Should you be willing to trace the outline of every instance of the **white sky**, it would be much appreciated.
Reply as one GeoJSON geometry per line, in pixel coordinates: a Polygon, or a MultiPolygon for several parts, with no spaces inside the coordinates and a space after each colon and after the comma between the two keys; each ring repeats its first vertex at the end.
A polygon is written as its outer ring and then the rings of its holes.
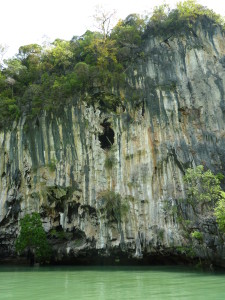
{"type": "MultiPolygon", "coordinates": [[[[153,1],[149,0],[35,0],[0,0],[0,8],[1,12],[0,19],[0,44],[5,44],[10,46],[6,56],[11,56],[15,54],[20,46],[32,43],[42,43],[46,36],[52,41],[57,38],[69,40],[75,35],[82,35],[87,29],[91,29],[92,19],[91,17],[94,13],[96,5],[101,4],[107,9],[116,9],[118,17],[123,19],[131,13],[142,13],[145,11],[151,11],[153,7],[162,4],[164,0],[157,0],[153,1]]],[[[198,0],[200,4],[204,5],[225,16],[225,4],[224,0],[198,0]]],[[[169,0],[165,2],[173,6],[178,0],[169,0]]]]}

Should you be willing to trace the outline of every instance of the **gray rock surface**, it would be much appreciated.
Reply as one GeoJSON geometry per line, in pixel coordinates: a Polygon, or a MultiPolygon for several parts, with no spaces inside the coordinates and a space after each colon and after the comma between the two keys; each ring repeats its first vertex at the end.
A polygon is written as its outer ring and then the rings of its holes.
{"type": "MultiPolygon", "coordinates": [[[[24,115],[11,129],[0,133],[0,255],[2,260],[15,256],[14,242],[18,232],[18,221],[27,213],[37,211],[41,213],[44,227],[55,250],[55,261],[71,260],[81,257],[103,257],[123,255],[127,257],[140,259],[149,255],[173,255],[177,257],[186,254],[190,241],[190,236],[185,235],[183,226],[174,213],[178,199],[185,197],[183,177],[186,168],[202,164],[215,172],[225,172],[225,37],[219,26],[205,22],[197,23],[192,33],[169,37],[168,41],[150,34],[146,37],[142,58],[137,58],[127,71],[128,88],[120,91],[121,98],[129,98],[130,104],[124,112],[119,108],[117,112],[107,113],[102,112],[96,107],[88,106],[79,99],[74,100],[74,105],[67,107],[58,115],[44,113],[40,118],[28,124],[24,115]],[[108,217],[105,211],[101,193],[111,190],[119,193],[129,208],[120,221],[108,217]],[[61,238],[51,233],[53,229],[61,233],[61,238]],[[139,104],[135,110],[133,106],[134,101],[139,104]],[[106,164],[110,159],[111,165],[106,164]]],[[[195,256],[209,259],[223,266],[225,255],[223,238],[219,235],[213,216],[207,218],[203,214],[203,218],[196,226],[204,233],[204,243],[193,242],[195,256]]],[[[188,218],[195,222],[191,210],[187,209],[188,218]]]]}

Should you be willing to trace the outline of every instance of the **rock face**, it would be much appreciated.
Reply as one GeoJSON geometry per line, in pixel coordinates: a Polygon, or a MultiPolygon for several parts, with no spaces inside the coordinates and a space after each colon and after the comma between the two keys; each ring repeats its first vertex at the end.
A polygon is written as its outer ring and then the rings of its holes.
{"type": "MultiPolygon", "coordinates": [[[[142,55],[127,69],[127,80],[128,88],[120,96],[129,98],[130,106],[125,110],[119,109],[115,112],[109,113],[102,112],[98,107],[89,107],[80,99],[76,99],[72,105],[57,115],[45,113],[32,123],[27,123],[24,115],[10,130],[0,133],[0,255],[2,260],[15,256],[14,242],[19,230],[18,221],[27,213],[37,211],[41,214],[44,226],[55,252],[55,261],[73,261],[83,258],[114,257],[140,258],[150,255],[181,255],[190,250],[190,235],[186,234],[180,219],[175,212],[178,205],[178,199],[185,197],[183,177],[186,168],[202,164],[215,172],[225,172],[225,37],[219,26],[214,25],[205,19],[194,26],[190,33],[177,36],[171,36],[166,39],[146,34],[142,55]],[[122,203],[126,203],[127,210],[118,217],[109,214],[105,197],[111,191],[120,194],[122,203]],[[131,104],[135,102],[139,104],[135,110],[131,104]]],[[[195,256],[209,259],[222,265],[225,253],[213,216],[203,214],[202,219],[196,219],[189,208],[184,212],[193,223],[193,228],[200,229],[203,233],[203,243],[192,241],[195,256]]]]}

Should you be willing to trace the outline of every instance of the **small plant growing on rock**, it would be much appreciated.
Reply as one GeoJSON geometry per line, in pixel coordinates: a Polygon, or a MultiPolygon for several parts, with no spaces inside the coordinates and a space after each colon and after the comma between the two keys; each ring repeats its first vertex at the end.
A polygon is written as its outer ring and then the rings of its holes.
{"type": "Polygon", "coordinates": [[[106,155],[105,162],[105,164],[104,165],[107,170],[111,170],[116,163],[116,159],[114,153],[110,152],[109,150],[106,155]]]}
{"type": "Polygon", "coordinates": [[[56,160],[55,159],[51,159],[48,165],[48,167],[52,173],[53,172],[56,170],[56,160]]]}
{"type": "Polygon", "coordinates": [[[101,193],[100,192],[99,198],[102,200],[103,204],[103,208],[106,212],[106,215],[108,219],[113,219],[117,221],[117,222],[121,222],[122,218],[125,217],[128,212],[129,208],[128,202],[127,200],[122,198],[120,194],[116,193],[113,191],[108,191],[108,190],[101,193]]]}
{"type": "Polygon", "coordinates": [[[165,233],[164,229],[163,228],[159,228],[157,234],[158,234],[158,238],[162,241],[163,241],[165,233]]]}
{"type": "Polygon", "coordinates": [[[195,231],[191,233],[192,238],[197,239],[195,240],[202,241],[203,240],[203,236],[202,232],[196,231],[195,231]]]}
{"type": "Polygon", "coordinates": [[[186,256],[187,257],[193,258],[195,256],[195,252],[193,248],[191,247],[193,246],[178,246],[176,249],[178,253],[186,256]]]}

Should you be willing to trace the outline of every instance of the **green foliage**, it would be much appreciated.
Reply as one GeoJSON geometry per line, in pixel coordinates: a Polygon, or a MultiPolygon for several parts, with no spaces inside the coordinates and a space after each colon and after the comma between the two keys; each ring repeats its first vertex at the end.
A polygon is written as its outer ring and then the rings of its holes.
{"type": "Polygon", "coordinates": [[[200,16],[206,16],[211,19],[216,23],[219,24],[224,25],[224,19],[219,15],[213,12],[213,10],[211,10],[197,3],[197,1],[193,0],[186,0],[188,1],[179,2],[177,5],[177,9],[179,13],[181,18],[188,19],[188,20],[193,19],[195,19],[200,16]]]}
{"type": "Polygon", "coordinates": [[[75,73],[76,74],[78,83],[81,89],[84,89],[89,79],[89,65],[84,62],[79,62],[75,65],[74,69],[75,73]]]}
{"type": "Polygon", "coordinates": [[[126,217],[127,214],[129,210],[129,204],[127,200],[128,199],[123,199],[120,194],[116,193],[113,191],[108,191],[108,190],[101,193],[100,192],[99,198],[104,204],[103,203],[103,208],[106,213],[106,215],[109,220],[112,219],[118,222],[121,222],[124,217],[126,217]]]}
{"type": "Polygon", "coordinates": [[[34,57],[37,57],[41,55],[42,47],[40,45],[36,44],[28,44],[30,45],[25,45],[20,47],[17,56],[20,61],[24,61],[29,59],[27,58],[34,59],[34,57]]]}
{"type": "Polygon", "coordinates": [[[111,170],[116,163],[116,161],[115,154],[111,151],[107,151],[105,160],[105,164],[104,165],[107,170],[111,170]]]}
{"type": "Polygon", "coordinates": [[[153,13],[151,19],[149,20],[153,23],[162,23],[166,21],[168,17],[170,10],[168,4],[164,4],[154,7],[153,13]]]}
{"type": "Polygon", "coordinates": [[[224,234],[225,232],[225,192],[222,191],[221,194],[221,198],[216,204],[215,210],[214,211],[219,228],[224,234]]]}
{"type": "Polygon", "coordinates": [[[205,171],[204,173],[204,168],[201,164],[194,169],[190,169],[192,168],[187,169],[186,173],[184,177],[184,181],[186,185],[187,199],[189,203],[193,205],[199,203],[204,204],[208,203],[213,204],[221,198],[221,191],[220,182],[218,178],[209,170],[205,171]]]}
{"type": "Polygon", "coordinates": [[[178,246],[176,249],[178,253],[182,254],[188,257],[193,258],[195,256],[195,252],[193,248],[191,247],[193,246],[178,246]]]}
{"type": "Polygon", "coordinates": [[[218,180],[219,178],[219,181],[223,181],[223,180],[225,176],[221,173],[218,173],[215,175],[218,180]]]}
{"type": "Polygon", "coordinates": [[[119,44],[123,47],[132,48],[132,47],[136,48],[140,45],[141,41],[141,36],[144,31],[146,27],[146,24],[145,19],[141,18],[139,15],[135,14],[130,14],[124,21],[120,20],[114,28],[112,32],[111,37],[115,40],[117,44],[119,44]]]}
{"type": "Polygon", "coordinates": [[[195,231],[191,233],[192,238],[193,238],[197,240],[202,241],[203,239],[203,234],[202,233],[198,231],[195,231]]]}
{"type": "Polygon", "coordinates": [[[11,77],[15,79],[17,79],[22,73],[23,72],[27,70],[27,67],[23,65],[21,61],[19,59],[13,58],[11,59],[5,60],[5,65],[6,63],[7,67],[5,70],[4,74],[11,77]]]}
{"type": "Polygon", "coordinates": [[[165,232],[163,228],[159,228],[157,234],[158,238],[162,241],[163,241],[165,233],[165,232]]]}
{"type": "Polygon", "coordinates": [[[174,34],[186,31],[190,31],[193,26],[193,24],[198,18],[207,17],[216,24],[218,24],[224,27],[224,18],[219,15],[215,13],[211,10],[199,4],[194,0],[189,0],[177,3],[177,7],[171,11],[167,3],[154,8],[153,14],[148,25],[152,32],[156,34],[160,34],[164,36],[170,34],[174,34]]]}
{"type": "MultiPolygon", "coordinates": [[[[131,14],[124,20],[120,20],[112,30],[108,27],[112,13],[100,11],[101,15],[94,17],[99,23],[100,32],[94,32],[87,30],[81,37],[75,37],[70,41],[57,39],[47,48],[35,44],[25,45],[20,47],[17,55],[11,59],[5,60],[3,65],[1,57],[0,76],[1,126],[8,126],[24,112],[27,116],[27,120],[38,116],[44,111],[60,112],[66,105],[75,99],[88,100],[89,104],[97,105],[102,110],[107,112],[116,111],[118,106],[123,106],[127,105],[125,96],[121,97],[119,91],[123,90],[129,84],[126,80],[126,72],[132,62],[138,59],[144,59],[143,44],[146,30],[154,34],[167,36],[186,31],[191,32],[194,22],[199,18],[207,17],[216,24],[224,24],[223,18],[192,0],[177,4],[177,8],[172,10],[165,4],[155,8],[150,19],[136,14],[131,14]],[[8,99],[12,99],[14,104],[8,104],[8,99]]],[[[138,89],[129,87],[125,92],[134,109],[143,97],[138,89]]],[[[158,88],[167,91],[174,91],[177,87],[173,84],[169,86],[162,86],[158,88]]],[[[4,47],[0,47],[0,54],[3,58],[4,47]]]]}
{"type": "MultiPolygon", "coordinates": [[[[131,15],[124,20],[119,22],[111,34],[106,27],[105,19],[106,15],[102,15],[97,19],[102,21],[101,26],[101,32],[92,32],[88,30],[80,37],[75,37],[70,41],[56,39],[49,48],[44,48],[37,44],[33,44],[21,46],[18,53],[14,58],[6,60],[0,74],[0,98],[8,99],[9,98],[15,99],[19,114],[25,112],[29,119],[36,117],[44,111],[58,111],[67,104],[71,102],[75,95],[80,96],[84,96],[80,99],[91,99],[90,104],[97,103],[99,107],[106,111],[116,111],[117,106],[121,105],[120,95],[118,93],[118,87],[122,87],[125,83],[125,71],[129,64],[133,60],[132,56],[139,51],[143,32],[146,24],[145,20],[137,15],[131,15]]],[[[16,107],[12,107],[13,113],[9,110],[7,105],[2,105],[2,114],[11,113],[9,120],[16,120],[15,111],[16,107]]],[[[106,22],[111,21],[107,19],[106,22]]]]}
{"type": "Polygon", "coordinates": [[[48,165],[47,165],[51,172],[54,172],[56,169],[56,160],[55,159],[51,159],[48,165]]]}
{"type": "Polygon", "coordinates": [[[30,215],[28,213],[24,218],[20,220],[20,233],[16,241],[16,250],[20,253],[24,251],[24,250],[28,250],[31,251],[39,262],[43,262],[47,261],[50,257],[50,248],[48,244],[45,232],[42,226],[40,215],[35,212],[30,215]]]}
{"type": "Polygon", "coordinates": [[[13,120],[17,120],[19,118],[20,114],[19,108],[15,99],[11,99],[7,97],[1,97],[0,95],[0,128],[6,127],[7,124],[9,124],[9,122],[13,120]]]}
{"type": "Polygon", "coordinates": [[[63,40],[59,39],[57,39],[52,43],[53,47],[48,50],[47,49],[46,58],[49,59],[50,57],[51,61],[50,61],[54,71],[61,74],[65,74],[66,69],[70,66],[72,60],[73,54],[70,48],[70,42],[68,41],[63,40]]]}
{"type": "MultiPolygon", "coordinates": [[[[223,180],[224,176],[221,174],[214,175],[210,170],[204,172],[204,167],[200,165],[194,169],[188,169],[184,177],[184,181],[186,185],[187,189],[187,199],[194,209],[194,205],[200,204],[204,204],[211,203],[211,208],[214,212],[219,229],[223,232],[225,232],[225,192],[221,189],[220,184],[220,180],[223,180]]],[[[196,232],[192,233],[192,237],[196,238],[200,234],[196,232]]]]}

